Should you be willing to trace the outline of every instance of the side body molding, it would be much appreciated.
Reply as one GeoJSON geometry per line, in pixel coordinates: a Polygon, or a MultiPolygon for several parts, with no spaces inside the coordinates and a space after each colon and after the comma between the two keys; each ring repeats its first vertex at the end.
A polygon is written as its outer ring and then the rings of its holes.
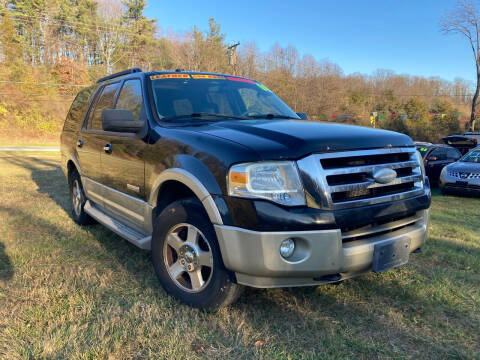
{"type": "Polygon", "coordinates": [[[195,195],[200,199],[212,223],[218,225],[222,225],[223,223],[221,215],[211,195],[203,184],[192,173],[180,168],[171,168],[162,172],[155,181],[152,188],[153,189],[150,194],[148,202],[154,208],[156,207],[157,203],[158,194],[162,184],[166,181],[172,180],[180,182],[192,190],[195,195]]]}

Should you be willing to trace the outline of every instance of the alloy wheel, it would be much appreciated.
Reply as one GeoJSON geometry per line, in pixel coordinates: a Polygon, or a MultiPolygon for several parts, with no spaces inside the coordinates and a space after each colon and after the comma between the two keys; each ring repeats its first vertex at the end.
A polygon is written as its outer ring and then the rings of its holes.
{"type": "Polygon", "coordinates": [[[79,216],[81,215],[83,201],[84,201],[82,190],[80,186],[79,182],[76,178],[73,182],[72,187],[72,201],[73,209],[76,215],[79,216]]]}
{"type": "Polygon", "coordinates": [[[185,291],[193,293],[201,291],[207,287],[213,275],[213,256],[210,244],[201,231],[196,227],[190,224],[182,223],[171,228],[167,234],[163,249],[164,264],[170,277],[176,285],[185,291]]]}

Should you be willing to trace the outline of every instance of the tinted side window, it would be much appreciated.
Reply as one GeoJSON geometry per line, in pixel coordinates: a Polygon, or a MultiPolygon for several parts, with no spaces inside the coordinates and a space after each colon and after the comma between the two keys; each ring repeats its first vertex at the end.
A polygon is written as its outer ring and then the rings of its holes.
{"type": "Polygon", "coordinates": [[[461,157],[461,153],[457,150],[452,148],[453,149],[447,149],[447,158],[450,160],[457,160],[461,157]]]}
{"type": "Polygon", "coordinates": [[[142,88],[140,80],[128,80],[125,81],[117,100],[116,109],[130,110],[133,114],[134,120],[140,120],[141,111],[143,104],[142,88]]]}
{"type": "Polygon", "coordinates": [[[76,131],[80,128],[83,123],[84,118],[89,106],[91,96],[95,89],[96,88],[92,86],[79,92],[72,104],[66,118],[64,125],[64,131],[76,131]]]}
{"type": "Polygon", "coordinates": [[[447,153],[446,149],[436,148],[438,149],[433,150],[429,155],[429,157],[436,157],[438,161],[439,160],[447,160],[447,153]]]}
{"type": "Polygon", "coordinates": [[[101,93],[98,98],[90,120],[89,121],[89,128],[101,130],[102,128],[102,110],[107,109],[113,109],[115,96],[119,87],[119,83],[114,83],[116,84],[111,84],[104,87],[101,93]]]}

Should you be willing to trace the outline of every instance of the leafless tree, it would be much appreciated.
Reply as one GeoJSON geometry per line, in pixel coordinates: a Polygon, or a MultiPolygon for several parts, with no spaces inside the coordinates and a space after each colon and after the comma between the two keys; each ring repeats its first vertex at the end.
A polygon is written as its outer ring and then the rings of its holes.
{"type": "Polygon", "coordinates": [[[450,34],[450,33],[463,35],[467,38],[472,50],[475,62],[477,79],[476,80],[476,89],[472,101],[471,114],[469,126],[472,131],[475,127],[475,112],[480,90],[480,41],[479,37],[480,23],[480,14],[476,3],[471,0],[458,0],[454,9],[449,13],[447,13],[440,23],[441,31],[445,34],[450,34]]]}

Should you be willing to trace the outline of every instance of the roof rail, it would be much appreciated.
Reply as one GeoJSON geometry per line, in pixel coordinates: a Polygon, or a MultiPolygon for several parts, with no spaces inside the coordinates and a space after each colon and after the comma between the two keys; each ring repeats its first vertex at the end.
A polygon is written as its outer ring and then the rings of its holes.
{"type": "Polygon", "coordinates": [[[108,80],[125,75],[126,75],[134,73],[141,72],[143,71],[139,68],[131,68],[126,70],[109,75],[99,79],[97,82],[98,83],[108,80]]]}

